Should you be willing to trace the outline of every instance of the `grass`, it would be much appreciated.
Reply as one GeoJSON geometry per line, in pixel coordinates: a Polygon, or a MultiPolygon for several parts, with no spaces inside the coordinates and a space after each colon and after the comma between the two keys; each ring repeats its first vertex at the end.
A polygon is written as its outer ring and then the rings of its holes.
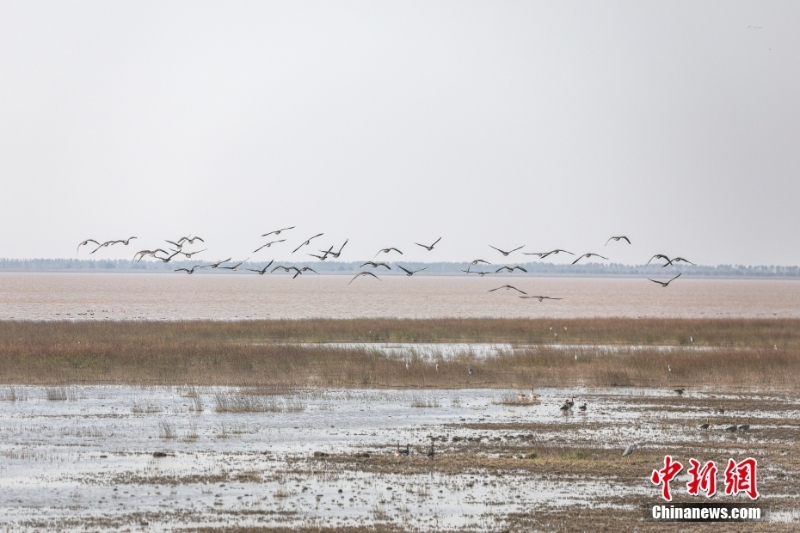
{"type": "MultiPolygon", "coordinates": [[[[191,386],[220,385],[263,388],[266,392],[295,387],[384,388],[461,388],[484,387],[529,389],[547,386],[627,386],[688,387],[712,384],[731,387],[767,386],[795,388],[800,376],[800,320],[780,319],[771,320],[597,319],[577,320],[516,319],[360,320],[278,320],[274,321],[145,323],[139,322],[0,322],[0,382],[10,385],[23,384],[47,385],[48,399],[70,399],[67,385],[80,383],[188,386],[188,397],[196,396],[191,386]],[[486,360],[467,353],[438,364],[413,356],[407,370],[405,360],[362,347],[346,349],[284,343],[324,341],[346,342],[505,342],[527,346],[486,360]],[[581,345],[604,344],[621,346],[614,352],[580,347],[561,349],[551,344],[581,345]],[[626,349],[625,345],[639,345],[638,349],[626,349]],[[658,347],[673,346],[669,352],[658,347]],[[698,346],[715,349],[696,350],[698,346]]],[[[246,404],[268,405],[265,399],[244,400],[241,395],[216,401],[217,409],[251,409],[246,404]]],[[[303,409],[302,403],[294,407],[280,404],[280,410],[303,409]]]]}
{"type": "Polygon", "coordinates": [[[159,432],[159,438],[168,439],[173,439],[177,438],[177,431],[175,427],[174,423],[161,419],[158,424],[159,432]]]}

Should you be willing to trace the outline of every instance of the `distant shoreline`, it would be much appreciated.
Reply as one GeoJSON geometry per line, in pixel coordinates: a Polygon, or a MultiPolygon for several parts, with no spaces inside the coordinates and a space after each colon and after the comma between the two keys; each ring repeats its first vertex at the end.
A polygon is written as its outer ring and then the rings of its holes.
{"type": "MultiPolygon", "coordinates": [[[[800,266],[756,266],[734,265],[699,266],[685,265],[663,268],[659,265],[634,265],[589,263],[577,265],[535,262],[519,263],[510,261],[479,267],[472,266],[467,262],[460,263],[450,262],[424,263],[420,262],[401,262],[405,268],[417,270],[425,268],[425,272],[418,272],[416,276],[465,276],[464,269],[489,271],[491,277],[613,278],[631,278],[674,275],[679,271],[684,278],[729,279],[800,279],[800,266]],[[527,272],[516,271],[511,277],[493,272],[503,265],[521,265],[527,272]]],[[[0,273],[29,273],[38,272],[61,273],[81,272],[98,273],[173,273],[175,269],[186,268],[210,263],[204,260],[171,262],[167,264],[150,261],[63,259],[0,259],[0,273]]],[[[349,262],[293,261],[285,265],[309,266],[322,275],[352,275],[369,268],[361,267],[362,261],[349,262]]],[[[237,274],[255,275],[245,269],[261,269],[268,261],[250,261],[240,266],[237,274]]],[[[230,271],[197,270],[196,274],[231,275],[230,271]]],[[[400,271],[381,269],[379,271],[382,276],[406,276],[400,271]]]]}

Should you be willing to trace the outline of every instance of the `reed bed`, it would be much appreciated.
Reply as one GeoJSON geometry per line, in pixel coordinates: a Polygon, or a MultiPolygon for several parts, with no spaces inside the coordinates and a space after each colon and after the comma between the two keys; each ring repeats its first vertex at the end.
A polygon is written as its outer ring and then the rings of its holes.
{"type": "Polygon", "coordinates": [[[274,394],[296,387],[377,388],[516,388],[523,390],[546,386],[688,386],[715,385],[735,387],[770,386],[795,388],[800,376],[800,320],[668,320],[646,319],[542,320],[447,320],[312,320],[244,322],[186,322],[170,323],[104,322],[90,323],[0,322],[0,382],[10,385],[25,384],[60,386],[79,383],[163,385],[191,386],[222,385],[249,387],[236,397],[274,394]],[[394,357],[360,346],[344,349],[315,345],[293,345],[288,342],[308,342],[314,339],[341,342],[505,342],[526,346],[486,359],[467,353],[437,363],[409,355],[394,357]],[[616,352],[592,348],[591,344],[618,345],[616,352]],[[577,347],[559,348],[552,344],[564,344],[577,347]]]}

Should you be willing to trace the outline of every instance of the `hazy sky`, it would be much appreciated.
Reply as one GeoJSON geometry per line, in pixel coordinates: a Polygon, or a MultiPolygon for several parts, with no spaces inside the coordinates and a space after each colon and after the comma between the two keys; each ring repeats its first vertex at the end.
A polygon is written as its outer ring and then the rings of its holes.
{"type": "Polygon", "coordinates": [[[577,252],[608,252],[616,262],[642,263],[655,253],[680,255],[699,263],[800,264],[800,2],[753,2],[426,2],[0,2],[0,257],[71,257],[80,240],[139,237],[130,247],[99,251],[94,257],[123,257],[191,232],[206,239],[209,250],[199,258],[285,258],[300,241],[321,231],[320,246],[351,240],[342,259],[370,258],[379,247],[398,246],[409,260],[503,259],[486,245],[535,251],[561,247],[577,252]],[[296,224],[284,246],[252,254],[266,231],[296,224]],[[613,234],[627,234],[635,245],[603,244],[613,234]],[[444,237],[430,254],[410,242],[431,242],[444,237]]]}

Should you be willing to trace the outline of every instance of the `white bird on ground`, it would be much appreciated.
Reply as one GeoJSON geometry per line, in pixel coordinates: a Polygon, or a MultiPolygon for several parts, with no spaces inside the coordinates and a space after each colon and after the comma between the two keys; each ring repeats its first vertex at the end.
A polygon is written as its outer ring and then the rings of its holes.
{"type": "Polygon", "coordinates": [[[622,456],[625,457],[630,455],[637,449],[639,448],[638,443],[635,442],[629,446],[623,453],[622,456]]]}

